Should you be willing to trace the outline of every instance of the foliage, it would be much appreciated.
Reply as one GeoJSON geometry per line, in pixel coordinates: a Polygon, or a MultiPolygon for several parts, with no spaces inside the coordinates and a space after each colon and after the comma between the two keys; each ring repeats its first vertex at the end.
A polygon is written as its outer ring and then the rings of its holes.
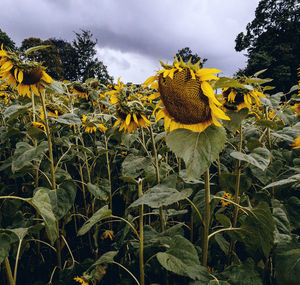
{"type": "Polygon", "coordinates": [[[299,56],[300,42],[299,37],[295,37],[299,32],[299,26],[300,8],[296,1],[292,0],[261,0],[258,5],[255,12],[255,19],[247,25],[245,34],[241,32],[236,38],[236,44],[235,49],[238,51],[247,50],[248,62],[246,68],[239,72],[248,75],[252,74],[258,70],[267,69],[265,76],[273,79],[274,84],[278,89],[275,90],[287,92],[291,86],[295,85],[297,81],[297,69],[299,62],[299,56]]]}
{"type": "Polygon", "coordinates": [[[179,58],[181,57],[184,62],[188,62],[191,58],[191,63],[194,64],[196,64],[200,59],[200,67],[202,68],[205,63],[207,60],[208,59],[199,57],[197,53],[193,54],[190,48],[188,47],[187,47],[180,49],[176,54],[177,58],[179,58]]]}
{"type": "MultiPolygon", "coordinates": [[[[220,95],[214,100],[231,119],[222,124],[215,118],[215,124],[200,132],[180,128],[169,132],[160,121],[156,122],[152,114],[158,103],[157,90],[128,84],[107,85],[99,84],[99,78],[88,78],[84,83],[63,81],[44,84],[45,92],[24,97],[13,86],[7,87],[5,79],[0,83],[2,98],[0,103],[0,242],[1,281],[7,284],[36,284],[107,284],[223,284],[297,284],[299,279],[300,177],[299,149],[295,139],[300,136],[299,116],[295,107],[299,100],[294,87],[290,93],[266,94],[250,102],[248,108],[227,111],[221,104],[225,98],[220,95]],[[125,132],[129,124],[135,124],[131,131],[125,132]],[[145,110],[143,120],[138,110],[145,110]],[[122,121],[123,130],[116,122],[122,121]],[[291,99],[285,101],[287,94],[291,99]]],[[[233,88],[250,92],[269,81],[260,79],[257,74],[253,77],[244,77],[242,82],[234,78],[215,78],[206,82],[215,89],[233,88]]],[[[65,41],[53,40],[60,54],[65,51],[76,52],[65,41]]],[[[32,50],[32,56],[40,56],[42,50],[32,50]]],[[[84,41],[92,35],[88,33],[78,37],[84,41]]],[[[96,43],[90,39],[90,49],[96,43]]]]}

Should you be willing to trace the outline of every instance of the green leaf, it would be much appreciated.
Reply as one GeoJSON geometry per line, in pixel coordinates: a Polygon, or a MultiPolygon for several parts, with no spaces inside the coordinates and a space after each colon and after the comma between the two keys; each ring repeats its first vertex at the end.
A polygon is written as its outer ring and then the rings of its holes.
{"type": "Polygon", "coordinates": [[[26,235],[27,235],[29,228],[16,228],[12,229],[5,229],[8,231],[12,232],[17,236],[19,240],[23,240],[26,235]]]}
{"type": "Polygon", "coordinates": [[[114,262],[114,257],[117,255],[118,251],[111,251],[104,253],[93,265],[93,266],[97,265],[106,264],[114,262]]]}
{"type": "Polygon", "coordinates": [[[263,283],[259,273],[253,268],[250,268],[253,266],[243,264],[242,265],[236,266],[231,266],[227,268],[226,269],[222,274],[222,276],[226,278],[231,285],[263,285],[263,283]]]}
{"type": "Polygon", "coordinates": [[[186,276],[194,280],[199,280],[207,282],[211,279],[207,270],[205,267],[201,266],[199,260],[197,252],[192,243],[180,235],[176,235],[173,239],[169,249],[165,252],[159,252],[156,256],[160,264],[166,269],[172,272],[182,276],[186,276]]]}
{"type": "Polygon", "coordinates": [[[102,220],[107,218],[111,216],[111,210],[107,208],[109,207],[106,205],[98,210],[93,216],[86,221],[78,232],[78,236],[84,235],[85,234],[97,223],[102,220]]]}
{"type": "Polygon", "coordinates": [[[285,203],[285,205],[288,215],[291,226],[297,229],[299,228],[300,224],[300,200],[298,197],[292,196],[288,198],[288,199],[285,203]]]}
{"type": "MultiPolygon", "coordinates": [[[[233,173],[229,173],[223,172],[222,173],[219,177],[219,183],[221,187],[224,191],[231,192],[229,193],[234,194],[236,185],[237,175],[233,173]]],[[[240,193],[242,193],[249,190],[252,185],[252,181],[250,177],[244,174],[241,174],[240,177],[240,193]]]]}
{"type": "Polygon", "coordinates": [[[76,185],[71,181],[66,181],[62,183],[61,183],[56,190],[49,190],[49,195],[51,202],[53,211],[57,220],[59,220],[64,217],[69,210],[70,210],[74,203],[76,197],[77,189],[76,185]]]}
{"type": "Polygon", "coordinates": [[[138,156],[132,155],[134,154],[129,154],[124,160],[122,164],[122,176],[125,177],[134,178],[134,179],[144,174],[146,169],[150,167],[153,171],[154,173],[154,168],[153,164],[152,159],[148,157],[138,156]]]}
{"type": "Polygon", "coordinates": [[[96,198],[103,201],[107,201],[109,196],[110,186],[108,180],[104,179],[97,185],[95,185],[89,182],[88,184],[87,182],[87,188],[90,193],[96,198]]]}
{"type": "Polygon", "coordinates": [[[28,105],[22,106],[24,105],[15,105],[17,104],[10,106],[5,109],[4,114],[4,118],[9,120],[10,121],[16,118],[20,115],[27,113],[28,113],[28,105]]]}
{"type": "Polygon", "coordinates": [[[4,260],[5,258],[9,256],[10,246],[11,239],[10,238],[8,234],[4,233],[0,233],[0,265],[4,260]]]}
{"type": "Polygon", "coordinates": [[[260,250],[264,255],[267,258],[272,247],[274,242],[274,221],[270,209],[269,205],[265,202],[261,201],[256,207],[252,209],[250,213],[245,219],[245,220],[237,233],[240,237],[241,241],[243,241],[249,251],[254,253],[260,250]]]}
{"type": "Polygon", "coordinates": [[[246,118],[248,114],[249,110],[248,108],[244,108],[237,112],[231,110],[226,112],[226,116],[227,114],[230,118],[230,120],[226,121],[224,119],[223,123],[224,127],[230,131],[233,132],[235,132],[240,129],[240,127],[242,120],[246,118]]]}
{"type": "Polygon", "coordinates": [[[275,270],[275,276],[276,284],[281,284],[298,285],[300,277],[300,242],[294,237],[287,240],[282,240],[277,246],[275,250],[274,258],[275,270]]]}
{"type": "Polygon", "coordinates": [[[245,161],[263,170],[265,170],[267,167],[269,165],[271,156],[269,150],[264,148],[257,148],[253,150],[253,152],[248,155],[241,152],[234,151],[230,153],[231,156],[239,160],[245,161]]]}
{"type": "Polygon", "coordinates": [[[27,201],[35,208],[38,213],[43,219],[45,223],[45,226],[48,237],[52,244],[53,244],[57,237],[56,220],[55,216],[52,210],[51,199],[50,201],[49,193],[49,189],[40,187],[38,188],[37,188],[34,194],[33,198],[32,198],[27,201]]]}
{"type": "Polygon", "coordinates": [[[193,191],[189,188],[182,191],[181,192],[173,188],[169,188],[168,186],[161,184],[159,184],[151,188],[146,192],[138,199],[129,206],[130,207],[136,207],[140,205],[147,205],[153,208],[158,208],[162,206],[167,206],[177,202],[185,199],[191,195],[193,191]]]}
{"type": "Polygon", "coordinates": [[[71,125],[76,125],[81,126],[82,123],[80,118],[75,114],[69,113],[65,114],[62,115],[57,118],[55,118],[51,117],[51,119],[58,122],[62,124],[71,125]]]}
{"type": "Polygon", "coordinates": [[[300,182],[300,174],[295,174],[297,175],[294,175],[286,179],[283,179],[272,183],[264,187],[263,189],[271,188],[272,187],[279,186],[291,183],[300,182]]]}
{"type": "Polygon", "coordinates": [[[279,233],[286,234],[291,234],[290,227],[290,223],[287,216],[285,212],[282,208],[279,201],[278,200],[274,200],[272,204],[273,208],[273,217],[276,228],[277,229],[279,233]]]}
{"type": "Polygon", "coordinates": [[[16,145],[16,150],[13,157],[12,166],[12,172],[14,173],[19,170],[26,166],[30,166],[32,161],[35,160],[40,160],[42,157],[43,153],[45,153],[48,149],[48,145],[47,141],[42,141],[36,148],[32,146],[25,142],[18,142],[16,145]]]}
{"type": "Polygon", "coordinates": [[[50,45],[41,45],[37,46],[29,48],[24,52],[27,57],[31,52],[32,52],[43,49],[50,47],[50,45]]]}
{"type": "Polygon", "coordinates": [[[179,129],[175,130],[168,134],[166,139],[168,147],[178,156],[184,159],[186,166],[188,179],[198,178],[202,174],[206,171],[212,162],[216,159],[218,155],[222,150],[225,144],[226,134],[225,129],[220,127],[211,126],[203,132],[199,133],[193,132],[189,130],[183,129],[179,129]]]}
{"type": "Polygon", "coordinates": [[[221,233],[217,233],[219,234],[214,235],[214,237],[217,243],[223,252],[227,255],[228,255],[230,246],[230,243],[225,239],[221,233]]]}

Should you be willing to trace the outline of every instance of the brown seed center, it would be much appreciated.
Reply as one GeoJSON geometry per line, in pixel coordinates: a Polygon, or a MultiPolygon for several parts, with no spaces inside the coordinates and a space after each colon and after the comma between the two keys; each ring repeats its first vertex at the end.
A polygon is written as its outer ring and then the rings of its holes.
{"type": "Polygon", "coordinates": [[[23,79],[22,84],[29,85],[35,84],[39,82],[40,82],[41,79],[43,74],[42,73],[42,69],[38,67],[36,67],[31,70],[27,71],[23,71],[23,79]]]}
{"type": "Polygon", "coordinates": [[[211,110],[209,106],[209,102],[207,97],[203,93],[201,89],[201,83],[196,79],[192,79],[190,73],[189,69],[184,69],[183,71],[175,73],[172,80],[168,75],[165,79],[161,73],[159,79],[159,91],[161,95],[161,98],[169,114],[177,121],[184,124],[195,124],[205,122],[211,120],[211,110]]]}

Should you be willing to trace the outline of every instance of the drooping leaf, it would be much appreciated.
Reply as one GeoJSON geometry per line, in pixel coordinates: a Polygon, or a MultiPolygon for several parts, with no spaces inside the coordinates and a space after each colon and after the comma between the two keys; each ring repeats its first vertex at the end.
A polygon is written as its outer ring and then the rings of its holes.
{"type": "Polygon", "coordinates": [[[33,197],[29,201],[30,204],[35,208],[38,213],[43,219],[45,223],[45,226],[48,237],[52,244],[53,244],[57,237],[56,220],[55,216],[52,209],[51,201],[49,195],[49,189],[40,187],[38,188],[37,188],[33,197]]]}
{"type": "Polygon", "coordinates": [[[206,170],[210,165],[216,159],[218,155],[222,150],[224,146],[226,137],[225,129],[220,127],[211,126],[203,132],[199,133],[184,129],[179,129],[175,130],[168,134],[166,139],[168,147],[179,157],[183,158],[186,165],[187,171],[187,175],[189,179],[197,178],[206,171],[206,170]]]}
{"type": "Polygon", "coordinates": [[[122,173],[123,177],[136,178],[142,175],[142,174],[146,172],[144,171],[150,167],[153,171],[154,173],[154,168],[152,160],[148,157],[138,156],[132,155],[134,154],[129,154],[125,159],[122,164],[122,173]]]}
{"type": "Polygon", "coordinates": [[[69,210],[70,210],[74,203],[77,191],[77,188],[75,184],[70,180],[71,181],[66,181],[60,184],[56,190],[51,190],[49,191],[49,195],[51,202],[53,211],[57,220],[59,220],[64,217],[69,210]]]}
{"type": "Polygon", "coordinates": [[[241,152],[234,151],[230,153],[231,156],[239,160],[245,161],[263,170],[265,170],[267,167],[269,165],[271,156],[269,150],[264,148],[257,148],[253,150],[253,152],[248,155],[241,152]]]}
{"type": "Polygon", "coordinates": [[[108,180],[104,179],[97,185],[95,185],[89,182],[87,185],[87,188],[90,193],[96,198],[100,200],[107,201],[109,196],[110,186],[108,180]]]}
{"type": "Polygon", "coordinates": [[[14,104],[14,105],[7,107],[4,112],[4,118],[9,120],[10,121],[16,118],[20,115],[27,113],[28,111],[29,106],[27,104],[26,106],[14,104]]]}
{"type": "Polygon", "coordinates": [[[170,188],[165,185],[161,184],[159,184],[151,188],[146,192],[138,199],[132,203],[129,207],[136,207],[140,205],[147,205],[153,208],[158,208],[162,206],[167,206],[177,202],[181,200],[183,200],[190,196],[192,193],[192,189],[185,189],[181,192],[174,188],[170,188]]]}
{"type": "Polygon", "coordinates": [[[257,206],[252,209],[250,214],[246,217],[241,227],[237,232],[239,236],[241,241],[245,244],[249,251],[254,253],[258,251],[264,254],[265,257],[268,257],[270,251],[273,246],[274,242],[274,222],[269,205],[265,202],[261,200],[257,206]]]}
{"type": "Polygon", "coordinates": [[[222,271],[222,277],[225,277],[231,285],[262,285],[263,283],[261,278],[259,272],[254,269],[253,266],[242,264],[243,265],[235,266],[231,266],[227,268],[223,273],[222,271]]]}
{"type": "Polygon", "coordinates": [[[297,175],[294,175],[286,179],[283,179],[272,183],[264,187],[263,189],[267,189],[269,188],[283,185],[298,182],[299,184],[300,180],[300,174],[295,174],[297,175]]]}
{"type": "Polygon", "coordinates": [[[5,258],[9,256],[10,246],[11,239],[10,238],[8,234],[4,233],[0,233],[0,265],[4,260],[5,258]]]}
{"type": "Polygon", "coordinates": [[[201,266],[199,260],[197,252],[192,243],[180,235],[176,235],[173,239],[169,249],[165,252],[159,252],[156,256],[160,264],[166,269],[176,274],[189,277],[194,280],[199,280],[207,282],[211,279],[207,270],[205,267],[201,266]]]}
{"type": "Polygon", "coordinates": [[[18,142],[16,145],[16,150],[13,157],[12,164],[12,171],[13,173],[21,169],[26,166],[31,165],[32,160],[40,160],[44,152],[45,153],[48,149],[48,144],[46,141],[42,141],[36,148],[32,146],[25,142],[18,142]]]}
{"type": "Polygon", "coordinates": [[[56,118],[50,118],[53,120],[58,122],[62,124],[71,125],[76,125],[81,126],[82,122],[80,118],[75,114],[69,113],[65,114],[64,114],[56,118]]]}
{"type": "Polygon", "coordinates": [[[111,210],[107,208],[109,207],[106,205],[98,210],[94,215],[85,222],[78,232],[78,236],[84,235],[85,234],[97,223],[102,220],[111,216],[111,210]]]}
{"type": "Polygon", "coordinates": [[[230,110],[226,112],[226,116],[227,114],[230,118],[231,119],[227,121],[223,121],[223,123],[224,127],[232,132],[236,132],[240,127],[240,125],[243,119],[247,117],[249,111],[248,108],[244,108],[237,112],[233,111],[230,110]]]}

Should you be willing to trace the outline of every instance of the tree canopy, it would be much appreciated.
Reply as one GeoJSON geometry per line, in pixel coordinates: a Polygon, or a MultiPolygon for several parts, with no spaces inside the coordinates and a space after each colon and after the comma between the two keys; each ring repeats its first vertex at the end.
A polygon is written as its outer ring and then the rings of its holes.
{"type": "Polygon", "coordinates": [[[300,6],[298,1],[290,0],[261,0],[256,8],[254,20],[246,25],[246,33],[241,32],[236,38],[236,51],[246,50],[248,59],[247,65],[245,69],[239,72],[248,75],[252,74],[259,70],[267,68],[265,75],[266,76],[274,79],[273,84],[276,88],[275,91],[279,90],[288,91],[292,85],[297,84],[297,70],[300,60],[300,24],[299,20],[300,16],[300,6]]]}
{"type": "Polygon", "coordinates": [[[176,53],[176,55],[179,59],[180,56],[184,62],[188,62],[191,58],[191,63],[194,64],[201,60],[200,65],[201,69],[202,68],[204,64],[207,60],[206,58],[202,59],[196,52],[194,55],[189,47],[186,47],[181,49],[176,53]]]}
{"type": "Polygon", "coordinates": [[[3,43],[3,48],[6,49],[15,50],[16,48],[15,44],[7,34],[0,29],[0,48],[3,43]]]}

